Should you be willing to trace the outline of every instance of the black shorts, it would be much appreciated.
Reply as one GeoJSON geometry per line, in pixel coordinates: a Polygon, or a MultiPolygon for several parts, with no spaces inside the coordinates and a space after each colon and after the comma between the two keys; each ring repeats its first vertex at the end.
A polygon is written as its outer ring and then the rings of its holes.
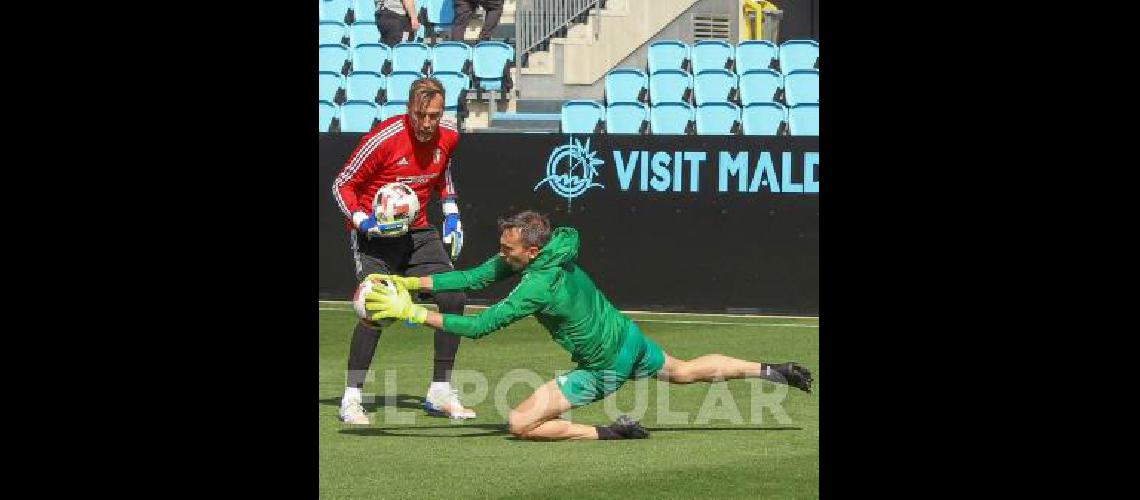
{"type": "Polygon", "coordinates": [[[355,265],[356,276],[358,281],[370,274],[392,274],[406,276],[422,276],[451,271],[455,269],[435,227],[413,229],[403,237],[387,238],[375,236],[369,238],[357,231],[353,231],[350,237],[355,265]]]}

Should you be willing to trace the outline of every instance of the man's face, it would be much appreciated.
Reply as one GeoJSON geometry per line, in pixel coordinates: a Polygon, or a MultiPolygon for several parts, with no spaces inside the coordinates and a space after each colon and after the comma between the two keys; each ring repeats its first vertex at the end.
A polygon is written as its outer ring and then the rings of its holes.
{"type": "Polygon", "coordinates": [[[427,101],[425,102],[409,102],[408,113],[412,125],[414,129],[416,139],[420,142],[429,142],[435,134],[437,130],[443,109],[443,98],[441,94],[436,94],[429,98],[420,97],[420,101],[427,101]]]}
{"type": "Polygon", "coordinates": [[[518,228],[510,228],[502,232],[500,239],[500,255],[511,268],[516,271],[520,271],[526,267],[536,257],[539,252],[539,248],[535,246],[527,246],[522,242],[521,235],[521,230],[518,228]]]}

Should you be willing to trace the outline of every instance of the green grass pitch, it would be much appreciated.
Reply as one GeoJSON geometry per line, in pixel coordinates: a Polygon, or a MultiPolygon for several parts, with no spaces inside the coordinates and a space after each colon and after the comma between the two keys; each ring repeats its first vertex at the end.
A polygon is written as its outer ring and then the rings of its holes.
{"type": "MultiPolygon", "coordinates": [[[[477,371],[487,380],[485,398],[472,405],[475,393],[462,399],[478,413],[478,419],[458,422],[425,416],[418,406],[429,385],[432,366],[432,336],[429,329],[399,324],[384,330],[364,392],[377,398],[365,405],[373,422],[367,427],[345,425],[336,419],[351,331],[356,320],[349,303],[319,303],[319,489],[322,498],[606,498],[818,498],[820,372],[818,360],[818,318],[804,318],[630,313],[641,329],[673,356],[686,359],[711,352],[756,361],[799,361],[813,371],[816,391],[811,396],[791,388],[779,399],[783,386],[757,380],[671,386],[662,394],[653,378],[639,388],[633,381],[611,396],[610,406],[638,418],[653,434],[646,440],[574,442],[531,442],[516,440],[506,432],[506,415],[496,407],[514,407],[531,393],[528,376],[544,381],[573,366],[566,354],[531,317],[478,341],[462,340],[455,369],[477,371]],[[509,373],[519,382],[510,385],[501,383],[509,373]]],[[[604,400],[569,412],[573,421],[590,425],[610,423],[604,400]]],[[[461,395],[475,392],[479,384],[464,384],[461,395]]]]}

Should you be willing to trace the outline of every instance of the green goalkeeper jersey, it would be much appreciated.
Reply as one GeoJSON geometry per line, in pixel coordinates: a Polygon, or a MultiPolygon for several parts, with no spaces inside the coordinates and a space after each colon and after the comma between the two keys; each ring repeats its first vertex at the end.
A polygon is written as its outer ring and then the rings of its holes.
{"type": "MultiPolygon", "coordinates": [[[[573,361],[583,368],[602,369],[612,365],[616,358],[631,321],[618,311],[597,288],[587,274],[575,263],[579,248],[578,232],[573,228],[560,227],[553,230],[550,240],[527,267],[521,271],[521,281],[506,298],[474,316],[443,314],[443,330],[464,337],[477,339],[532,314],[550,332],[552,339],[569,352],[573,361]]],[[[516,274],[500,256],[496,255],[475,268],[432,275],[434,291],[475,291],[516,274]]]]}

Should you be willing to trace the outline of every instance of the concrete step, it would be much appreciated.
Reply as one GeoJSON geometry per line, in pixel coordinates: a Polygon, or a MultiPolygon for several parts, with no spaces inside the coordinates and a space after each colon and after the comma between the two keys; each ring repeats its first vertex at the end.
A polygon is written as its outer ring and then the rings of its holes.
{"type": "Polygon", "coordinates": [[[547,113],[560,114],[562,105],[566,101],[559,99],[519,99],[516,104],[519,113],[547,113]]]}

